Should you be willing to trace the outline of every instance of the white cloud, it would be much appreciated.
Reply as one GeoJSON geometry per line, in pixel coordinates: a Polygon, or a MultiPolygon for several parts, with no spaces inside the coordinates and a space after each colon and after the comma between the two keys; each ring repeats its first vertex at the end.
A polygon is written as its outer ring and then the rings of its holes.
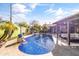
{"type": "Polygon", "coordinates": [[[50,14],[56,12],[56,10],[54,10],[51,8],[48,9],[44,12],[50,14]]]}
{"type": "Polygon", "coordinates": [[[63,18],[74,14],[79,13],[79,9],[75,9],[67,11],[64,10],[60,8],[56,11],[56,14],[55,14],[59,20],[59,18],[63,18]]]}
{"type": "Polygon", "coordinates": [[[27,13],[32,11],[30,9],[26,9],[26,6],[22,4],[14,4],[13,6],[12,4],[12,9],[14,13],[25,13],[26,12],[27,13]]]}
{"type": "Polygon", "coordinates": [[[28,5],[21,4],[13,4],[12,7],[13,14],[14,22],[19,22],[26,21],[27,18],[26,15],[27,14],[30,12],[32,12],[33,9],[37,7],[35,6],[39,5],[37,3],[33,3],[28,5]],[[27,6],[28,6],[32,9],[27,8],[27,6]]]}
{"type": "Polygon", "coordinates": [[[32,12],[33,8],[34,9],[39,5],[41,4],[36,3],[32,3],[30,4],[25,6],[24,4],[14,4],[12,5],[12,9],[14,13],[27,13],[32,12]],[[28,5],[30,8],[29,10],[27,7],[28,5]]]}
{"type": "Polygon", "coordinates": [[[15,14],[14,17],[15,15],[18,19],[18,17],[24,19],[27,17],[23,14],[15,14]]]}
{"type": "Polygon", "coordinates": [[[14,16],[13,14],[13,19],[14,17],[13,21],[16,22],[26,22],[26,20],[27,20],[25,15],[23,14],[15,14],[14,16]]]}
{"type": "Polygon", "coordinates": [[[0,18],[3,20],[8,20],[9,22],[10,16],[8,15],[0,15],[0,18]]]}
{"type": "Polygon", "coordinates": [[[74,14],[79,13],[79,9],[75,9],[67,11],[60,8],[57,10],[56,11],[54,14],[55,16],[54,20],[55,19],[53,22],[55,22],[64,18],[74,14]]]}
{"type": "Polygon", "coordinates": [[[64,11],[60,8],[56,11],[55,15],[57,16],[64,15],[64,11]]]}
{"type": "MultiPolygon", "coordinates": [[[[54,22],[60,20],[65,17],[70,15],[68,14],[71,12],[63,10],[62,8],[54,9],[50,8],[48,9],[44,12],[48,13],[48,15],[52,15],[53,14],[52,18],[51,16],[52,21],[50,22],[54,22]]],[[[50,16],[48,16],[48,17],[49,17],[50,16]]]]}
{"type": "MultiPolygon", "coordinates": [[[[68,11],[65,10],[61,8],[58,8],[58,9],[49,8],[49,9],[45,10],[45,12],[46,14],[45,15],[47,15],[47,17],[49,17],[49,15],[52,16],[50,19],[50,20],[44,20],[44,21],[40,21],[41,24],[44,24],[45,23],[53,22],[60,20],[63,18],[68,16],[79,12],[79,9],[68,10],[68,11]],[[52,15],[53,15],[53,16],[52,15]]],[[[29,12],[32,12],[32,10],[34,10],[37,6],[42,5],[37,3],[32,3],[32,4],[29,4],[29,6],[31,9],[27,9],[26,6],[24,4],[15,4],[13,5],[13,12],[17,13],[13,16],[18,19],[14,21],[21,22],[21,21],[26,21],[27,17],[25,16],[25,13],[29,13],[29,12]],[[18,14],[18,13],[20,13],[18,14]]]]}
{"type": "Polygon", "coordinates": [[[13,4],[12,6],[13,10],[12,8],[13,12],[13,21],[16,22],[20,22],[24,21],[25,22],[27,18],[26,15],[27,14],[33,10],[27,8],[25,7],[28,7],[23,4],[13,4]]]}
{"type": "Polygon", "coordinates": [[[33,9],[34,9],[40,4],[36,3],[32,3],[31,5],[30,3],[30,8],[33,9]]]}
{"type": "Polygon", "coordinates": [[[50,8],[45,11],[45,13],[52,15],[50,14],[54,14],[54,16],[57,16],[64,15],[65,12],[64,11],[62,8],[58,8],[57,10],[50,8]]]}
{"type": "Polygon", "coordinates": [[[71,14],[74,14],[79,13],[79,9],[73,9],[72,11],[71,9],[71,14]]]}
{"type": "Polygon", "coordinates": [[[68,14],[69,12],[62,9],[63,8],[58,8],[60,9],[56,10],[55,15],[55,19],[59,20],[69,15],[68,14]]]}

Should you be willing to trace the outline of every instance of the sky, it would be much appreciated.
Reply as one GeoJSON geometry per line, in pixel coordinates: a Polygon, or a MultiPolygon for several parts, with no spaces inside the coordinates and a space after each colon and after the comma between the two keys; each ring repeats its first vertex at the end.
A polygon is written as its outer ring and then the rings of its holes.
{"type": "MultiPolygon", "coordinates": [[[[75,14],[79,12],[79,4],[77,3],[25,3],[23,4],[12,4],[12,18],[13,22],[26,22],[30,23],[34,20],[39,21],[40,24],[48,23],[52,23],[62,19],[73,14],[75,14]]],[[[10,4],[8,3],[0,3],[0,17],[4,20],[9,20],[10,18],[10,4]]]]}

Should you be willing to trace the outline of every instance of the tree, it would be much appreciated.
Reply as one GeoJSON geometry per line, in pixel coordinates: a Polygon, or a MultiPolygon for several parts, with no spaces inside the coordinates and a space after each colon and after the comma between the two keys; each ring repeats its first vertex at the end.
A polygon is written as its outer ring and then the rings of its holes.
{"type": "Polygon", "coordinates": [[[38,21],[34,21],[36,20],[32,21],[31,25],[32,25],[30,29],[32,33],[39,33],[41,30],[41,26],[38,21]]]}
{"type": "Polygon", "coordinates": [[[39,24],[39,21],[35,20],[33,20],[30,25],[39,24]]]}
{"type": "Polygon", "coordinates": [[[42,28],[42,32],[45,33],[49,32],[48,31],[48,25],[47,24],[43,24],[42,28]]]}
{"type": "Polygon", "coordinates": [[[26,30],[23,32],[28,33],[29,31],[29,24],[28,26],[27,22],[21,22],[17,24],[20,26],[20,33],[22,33],[21,29],[22,31],[22,27],[24,27],[26,30]]]}

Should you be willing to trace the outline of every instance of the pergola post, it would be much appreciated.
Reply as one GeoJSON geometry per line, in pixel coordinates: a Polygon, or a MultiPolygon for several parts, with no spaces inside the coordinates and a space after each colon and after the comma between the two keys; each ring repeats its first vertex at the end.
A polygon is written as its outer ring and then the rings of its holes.
{"type": "Polygon", "coordinates": [[[68,44],[70,47],[70,22],[67,22],[67,34],[68,38],[67,36],[68,44]]]}
{"type": "Polygon", "coordinates": [[[58,45],[59,34],[58,29],[58,25],[57,23],[56,27],[57,39],[57,43],[58,45]]]}
{"type": "Polygon", "coordinates": [[[55,34],[54,31],[54,27],[51,29],[53,30],[52,33],[55,34]]]}
{"type": "MultiPolygon", "coordinates": [[[[59,37],[61,37],[62,34],[61,31],[62,30],[64,29],[61,29],[62,25],[62,24],[57,25],[59,26],[59,32],[58,30],[59,34],[59,37]]],[[[62,39],[63,38],[59,38],[61,42],[61,46],[62,44],[62,39]]]]}

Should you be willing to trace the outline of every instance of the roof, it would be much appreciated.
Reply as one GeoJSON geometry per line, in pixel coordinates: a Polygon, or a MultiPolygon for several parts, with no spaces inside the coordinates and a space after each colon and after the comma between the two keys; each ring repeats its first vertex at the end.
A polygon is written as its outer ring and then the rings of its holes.
{"type": "Polygon", "coordinates": [[[79,13],[72,15],[64,18],[52,24],[58,24],[56,23],[64,22],[71,21],[79,19],[79,13]]]}

